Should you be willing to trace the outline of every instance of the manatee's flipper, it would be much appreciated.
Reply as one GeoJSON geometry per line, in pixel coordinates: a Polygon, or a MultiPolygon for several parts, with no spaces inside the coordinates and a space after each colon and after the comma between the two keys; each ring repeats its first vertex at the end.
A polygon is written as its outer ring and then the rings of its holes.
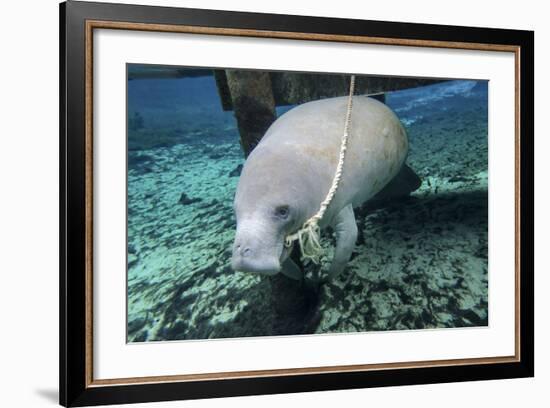
{"type": "Polygon", "coordinates": [[[337,242],[331,266],[330,266],[328,279],[331,280],[338,276],[343,270],[350,258],[356,242],[358,231],[352,205],[350,204],[343,208],[335,218],[332,224],[332,227],[336,235],[337,242]]]}
{"type": "Polygon", "coordinates": [[[421,180],[417,174],[407,165],[403,164],[402,168],[396,176],[379,192],[370,200],[386,200],[386,199],[403,197],[407,196],[419,188],[421,184],[421,180]]]}
{"type": "Polygon", "coordinates": [[[290,257],[289,256],[282,264],[282,268],[281,272],[288,277],[297,280],[301,280],[303,277],[303,273],[302,271],[290,257]]]}

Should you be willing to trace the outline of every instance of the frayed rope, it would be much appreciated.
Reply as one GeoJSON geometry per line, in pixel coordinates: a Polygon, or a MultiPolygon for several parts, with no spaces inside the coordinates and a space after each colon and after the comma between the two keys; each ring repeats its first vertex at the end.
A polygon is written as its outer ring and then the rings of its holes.
{"type": "Polygon", "coordinates": [[[320,229],[317,222],[310,219],[302,226],[302,228],[295,233],[286,237],[285,244],[289,248],[295,240],[298,240],[303,258],[308,259],[317,264],[319,261],[322,251],[322,247],[320,241],[320,229]]]}

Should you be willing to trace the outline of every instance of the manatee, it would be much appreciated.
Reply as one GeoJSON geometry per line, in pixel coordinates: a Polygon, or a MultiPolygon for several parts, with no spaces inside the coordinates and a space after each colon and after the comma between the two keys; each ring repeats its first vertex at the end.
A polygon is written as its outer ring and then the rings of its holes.
{"type": "MultiPolygon", "coordinates": [[[[331,186],[338,163],[349,97],[336,97],[305,103],[286,112],[271,125],[244,164],[234,199],[234,208],[237,224],[231,263],[233,270],[271,275],[281,272],[295,279],[301,279],[302,272],[289,256],[293,246],[285,246],[285,237],[296,232],[311,217],[317,213],[331,186]]],[[[407,194],[420,186],[419,178],[405,164],[408,148],[408,140],[405,130],[396,115],[382,102],[363,96],[354,96],[348,143],[340,184],[335,195],[319,225],[321,229],[330,225],[335,233],[336,244],[328,279],[336,277],[344,268],[351,256],[358,233],[353,209],[378,195],[386,198],[407,194]]]]}

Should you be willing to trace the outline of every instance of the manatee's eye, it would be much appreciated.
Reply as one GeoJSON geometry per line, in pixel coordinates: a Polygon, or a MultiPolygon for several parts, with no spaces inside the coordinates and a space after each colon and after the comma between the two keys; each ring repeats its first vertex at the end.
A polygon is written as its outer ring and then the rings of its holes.
{"type": "Polygon", "coordinates": [[[284,219],[288,218],[289,214],[289,209],[288,205],[284,205],[276,207],[275,211],[275,215],[279,218],[284,219]]]}

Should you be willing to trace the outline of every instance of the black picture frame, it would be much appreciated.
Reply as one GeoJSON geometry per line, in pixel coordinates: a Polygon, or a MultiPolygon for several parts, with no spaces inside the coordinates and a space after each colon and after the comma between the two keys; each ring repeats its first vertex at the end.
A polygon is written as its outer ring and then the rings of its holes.
{"type": "Polygon", "coordinates": [[[534,96],[534,32],[527,31],[312,17],[114,4],[68,1],[60,5],[60,269],[60,403],[65,406],[78,406],[283,393],[328,390],[527,377],[534,376],[534,96]],[[90,153],[86,143],[87,120],[86,75],[86,32],[88,21],[122,22],[136,24],[183,25],[187,26],[276,32],[316,34],[332,36],[352,36],[417,41],[496,45],[516,47],[520,69],[518,79],[518,128],[522,141],[516,152],[516,166],[519,176],[515,198],[521,202],[516,232],[517,244],[522,248],[515,265],[520,271],[517,282],[518,360],[485,364],[468,363],[378,370],[311,373],[278,376],[272,375],[253,377],[95,385],[89,373],[89,320],[87,315],[91,302],[86,273],[88,243],[91,232],[87,230],[87,208],[90,198],[87,192],[86,161],[90,153]]]}

